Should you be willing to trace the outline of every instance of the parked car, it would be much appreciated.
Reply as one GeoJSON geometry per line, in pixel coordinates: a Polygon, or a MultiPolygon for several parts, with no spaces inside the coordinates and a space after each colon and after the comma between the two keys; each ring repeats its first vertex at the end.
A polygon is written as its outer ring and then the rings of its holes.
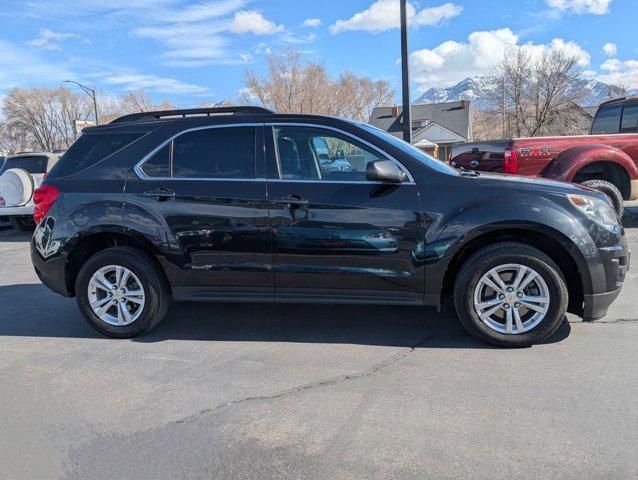
{"type": "Polygon", "coordinates": [[[492,344],[508,346],[530,345],[551,336],[563,322],[566,310],[589,320],[601,318],[620,291],[630,262],[624,232],[604,194],[575,185],[522,177],[460,172],[375,127],[337,118],[305,115],[278,115],[257,106],[141,113],[124,116],[106,125],[88,128],[48,175],[36,194],[36,229],[31,246],[32,262],[41,281],[60,295],[75,297],[82,313],[95,330],[114,337],[132,337],[154,328],[166,314],[170,301],[339,303],[441,306],[451,296],[460,319],[471,334],[492,344]],[[366,163],[349,171],[324,171],[314,143],[316,138],[350,145],[366,163]]]}
{"type": "Polygon", "coordinates": [[[454,167],[482,171],[524,175],[580,183],[604,192],[612,202],[620,217],[622,217],[624,200],[638,199],[638,95],[606,102],[600,105],[592,123],[590,135],[550,137],[517,138],[510,140],[462,143],[452,146],[449,163],[454,167]]]}
{"type": "Polygon", "coordinates": [[[35,223],[33,219],[34,205],[34,192],[41,183],[46,172],[51,169],[59,159],[59,154],[43,152],[36,153],[24,153],[8,156],[0,168],[0,217],[8,219],[14,228],[23,231],[34,231],[35,223]]]}

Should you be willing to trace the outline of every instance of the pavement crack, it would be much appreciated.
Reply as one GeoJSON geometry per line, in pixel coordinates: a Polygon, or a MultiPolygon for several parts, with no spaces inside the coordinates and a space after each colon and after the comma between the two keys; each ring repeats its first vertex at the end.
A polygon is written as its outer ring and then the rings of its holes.
{"type": "Polygon", "coordinates": [[[616,319],[611,319],[607,320],[603,319],[604,320],[597,320],[589,323],[596,324],[608,324],[623,323],[638,322],[638,319],[632,318],[620,318],[616,319]]]}
{"type": "Polygon", "coordinates": [[[267,395],[260,395],[250,396],[228,402],[204,409],[181,419],[172,422],[178,424],[184,423],[200,415],[213,412],[219,409],[249,402],[269,400],[277,399],[322,387],[330,386],[357,379],[371,376],[380,371],[385,369],[407,357],[418,348],[426,344],[435,337],[432,335],[419,343],[409,347],[405,350],[363,371],[355,373],[342,375],[301,385],[282,391],[267,395]]]}

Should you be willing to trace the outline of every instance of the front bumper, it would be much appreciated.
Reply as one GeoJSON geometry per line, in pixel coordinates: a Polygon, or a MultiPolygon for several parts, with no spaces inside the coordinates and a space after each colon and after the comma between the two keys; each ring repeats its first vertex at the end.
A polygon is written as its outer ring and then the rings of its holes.
{"type": "Polygon", "coordinates": [[[599,248],[599,253],[604,272],[604,279],[605,291],[597,293],[588,294],[584,295],[584,305],[583,320],[588,321],[597,320],[605,316],[609,307],[620,293],[630,264],[630,253],[624,240],[621,244],[610,247],[599,248]]]}

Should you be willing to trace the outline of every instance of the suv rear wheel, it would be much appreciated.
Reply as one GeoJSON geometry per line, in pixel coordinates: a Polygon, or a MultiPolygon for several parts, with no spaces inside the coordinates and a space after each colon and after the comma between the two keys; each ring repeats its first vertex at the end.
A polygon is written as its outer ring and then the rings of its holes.
{"type": "Polygon", "coordinates": [[[142,250],[128,247],[117,247],[104,250],[91,257],[81,268],[76,281],[75,291],[79,307],[89,324],[105,335],[120,338],[130,338],[154,328],[164,317],[170,303],[170,292],[166,280],[152,258],[142,250]]]}
{"type": "Polygon", "coordinates": [[[456,280],[454,290],[454,300],[456,309],[463,326],[476,338],[498,346],[524,347],[537,343],[551,336],[563,323],[568,302],[568,291],[564,280],[557,265],[541,251],[526,244],[514,243],[500,243],[481,249],[470,257],[462,267],[456,280]]]}

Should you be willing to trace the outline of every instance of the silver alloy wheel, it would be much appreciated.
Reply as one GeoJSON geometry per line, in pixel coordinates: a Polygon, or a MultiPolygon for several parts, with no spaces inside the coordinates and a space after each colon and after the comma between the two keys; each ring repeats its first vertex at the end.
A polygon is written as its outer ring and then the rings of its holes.
{"type": "Polygon", "coordinates": [[[549,290],[545,281],[538,272],[529,267],[518,264],[504,264],[491,269],[482,276],[474,290],[473,301],[475,311],[481,320],[490,328],[500,333],[507,334],[519,334],[529,331],[538,325],[545,317],[550,305],[550,299],[549,290]]]}
{"type": "Polygon", "coordinates": [[[144,289],[139,279],[133,272],[122,266],[116,265],[108,265],[97,270],[90,279],[88,286],[88,297],[93,313],[103,321],[114,326],[127,326],[137,320],[143,310],[145,302],[145,294],[144,289]]]}

